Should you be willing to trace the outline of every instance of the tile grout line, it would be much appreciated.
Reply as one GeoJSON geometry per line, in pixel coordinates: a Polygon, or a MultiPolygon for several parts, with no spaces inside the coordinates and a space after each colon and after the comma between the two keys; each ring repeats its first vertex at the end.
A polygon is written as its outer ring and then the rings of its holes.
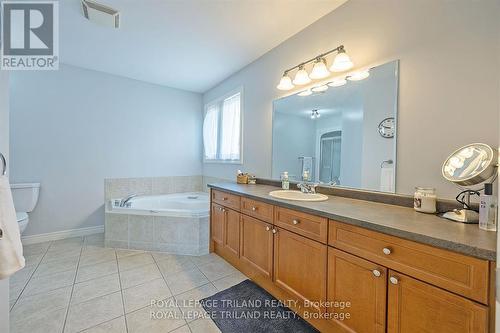
{"type": "Polygon", "coordinates": [[[78,273],[79,266],[83,250],[84,245],[85,237],[83,237],[81,246],[80,251],[80,255],[78,259],[78,261],[72,286],[68,305],[66,311],[63,327],[61,332],[64,332],[66,328],[66,325],[72,300],[74,289],[75,286],[78,273]]]}
{"type": "Polygon", "coordinates": [[[128,323],[126,313],[125,305],[124,301],[123,288],[121,280],[120,265],[119,266],[118,254],[115,248],[115,255],[118,273],[118,278],[120,286],[120,290],[122,302],[123,311],[123,315],[125,323],[125,328],[127,333],[128,333],[128,323]]]}

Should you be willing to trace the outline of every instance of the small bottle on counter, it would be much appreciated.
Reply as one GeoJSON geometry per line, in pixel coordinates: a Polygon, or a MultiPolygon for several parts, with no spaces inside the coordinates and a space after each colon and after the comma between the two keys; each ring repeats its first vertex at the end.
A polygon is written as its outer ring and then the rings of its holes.
{"type": "Polygon", "coordinates": [[[497,231],[497,200],[495,196],[493,196],[493,184],[487,183],[485,186],[484,193],[480,196],[479,219],[479,228],[490,231],[497,231]]]}
{"type": "Polygon", "coordinates": [[[282,189],[287,190],[289,190],[289,179],[288,172],[286,171],[284,172],[283,172],[281,177],[282,185],[282,189]]]}
{"type": "Polygon", "coordinates": [[[433,188],[416,187],[414,195],[414,209],[420,212],[433,214],[437,211],[436,207],[437,203],[437,199],[436,190],[433,188]]]}

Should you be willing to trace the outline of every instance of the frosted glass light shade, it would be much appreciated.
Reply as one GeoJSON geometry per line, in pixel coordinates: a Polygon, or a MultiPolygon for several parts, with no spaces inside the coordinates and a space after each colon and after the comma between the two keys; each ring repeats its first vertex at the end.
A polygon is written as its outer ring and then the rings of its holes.
{"type": "Polygon", "coordinates": [[[282,90],[290,90],[294,88],[291,78],[287,75],[286,74],[282,76],[278,85],[277,84],[277,89],[282,90]]]}
{"type": "Polygon", "coordinates": [[[329,83],[327,84],[332,87],[337,87],[345,85],[347,82],[345,78],[340,78],[342,79],[336,79],[329,83]]]}
{"type": "Polygon", "coordinates": [[[364,71],[355,72],[351,74],[347,77],[348,80],[353,81],[358,81],[362,80],[370,76],[368,69],[364,71]]]}
{"type": "Polygon", "coordinates": [[[331,67],[330,66],[330,71],[335,72],[342,72],[350,69],[354,66],[350,58],[345,51],[340,51],[335,57],[331,67]]]}
{"type": "Polygon", "coordinates": [[[293,81],[293,84],[299,85],[303,85],[307,84],[311,82],[311,80],[307,72],[304,68],[303,66],[300,66],[298,71],[297,72],[293,81]]]}
{"type": "Polygon", "coordinates": [[[330,73],[326,65],[326,60],[323,58],[321,58],[316,60],[314,64],[310,75],[308,76],[312,79],[321,79],[326,77],[330,75],[330,73]]]}
{"type": "Polygon", "coordinates": [[[303,97],[308,96],[312,94],[312,91],[309,89],[303,91],[297,94],[300,96],[303,97]]]}

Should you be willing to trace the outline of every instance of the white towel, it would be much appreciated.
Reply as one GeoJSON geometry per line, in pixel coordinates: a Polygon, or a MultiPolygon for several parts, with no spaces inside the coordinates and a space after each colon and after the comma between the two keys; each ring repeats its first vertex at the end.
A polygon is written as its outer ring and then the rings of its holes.
{"type": "Polygon", "coordinates": [[[20,235],[19,225],[18,225],[9,182],[8,178],[5,176],[0,176],[0,228],[2,231],[2,236],[0,239],[0,279],[6,278],[13,274],[25,266],[25,260],[23,256],[23,250],[20,235]]]}
{"type": "Polygon", "coordinates": [[[394,186],[394,168],[392,167],[382,167],[381,169],[380,182],[380,191],[385,192],[393,192],[395,191],[394,186]]]}

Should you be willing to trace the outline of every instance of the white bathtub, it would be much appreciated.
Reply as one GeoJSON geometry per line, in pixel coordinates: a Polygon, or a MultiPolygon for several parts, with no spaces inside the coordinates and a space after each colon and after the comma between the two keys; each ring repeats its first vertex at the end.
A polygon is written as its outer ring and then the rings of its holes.
{"type": "Polygon", "coordinates": [[[174,254],[189,255],[203,255],[208,253],[209,249],[209,194],[202,192],[192,192],[161,195],[149,195],[134,197],[128,203],[127,207],[120,207],[121,198],[113,199],[106,203],[105,226],[105,241],[107,247],[160,251],[174,254]]]}
{"type": "Polygon", "coordinates": [[[180,193],[161,195],[148,195],[135,197],[128,201],[130,206],[120,208],[119,204],[122,198],[112,199],[108,206],[107,213],[138,215],[168,216],[179,217],[207,217],[209,214],[209,194],[202,192],[192,192],[188,193],[180,193]]]}

